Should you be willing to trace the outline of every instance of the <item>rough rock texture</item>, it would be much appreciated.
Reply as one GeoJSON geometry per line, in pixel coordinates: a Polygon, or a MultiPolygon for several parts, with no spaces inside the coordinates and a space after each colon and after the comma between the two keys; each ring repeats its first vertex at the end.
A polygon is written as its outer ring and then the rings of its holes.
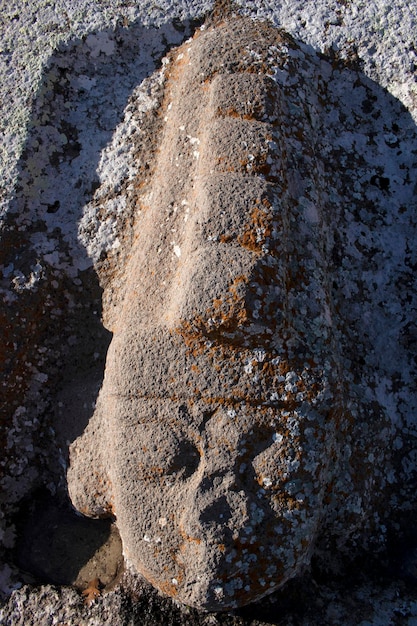
{"type": "Polygon", "coordinates": [[[389,584],[382,579],[363,581],[356,575],[354,582],[345,579],[327,584],[313,582],[303,579],[297,583],[289,583],[284,590],[266,598],[261,602],[230,613],[202,613],[171,601],[159,595],[136,576],[127,573],[120,587],[116,591],[105,594],[89,605],[85,604],[80,596],[74,589],[44,585],[34,589],[26,585],[14,593],[8,604],[0,609],[0,623],[5,626],[59,626],[66,624],[77,626],[269,626],[329,626],[351,624],[357,626],[415,626],[417,618],[417,602],[411,586],[407,589],[404,583],[389,584]]]}
{"type": "MultiPolygon", "coordinates": [[[[344,2],[293,0],[281,4],[264,0],[240,1],[238,11],[273,22],[297,38],[298,56],[279,68],[275,79],[285,94],[286,107],[279,108],[289,129],[296,118],[315,130],[315,162],[321,164],[324,187],[330,198],[330,232],[324,218],[324,231],[332,253],[326,273],[334,321],[343,320],[341,329],[332,328],[333,342],[341,344],[342,377],[355,405],[368,408],[357,415],[355,429],[348,429],[344,450],[365,480],[363,500],[349,485],[345,492],[347,520],[338,504],[336,516],[321,520],[310,571],[274,594],[230,617],[179,610],[144,586],[141,594],[134,590],[141,580],[137,571],[86,608],[75,590],[35,586],[41,583],[72,583],[84,561],[93,578],[110,569],[108,561],[97,563],[110,550],[107,542],[97,551],[102,521],[90,520],[89,533],[84,533],[85,521],[68,511],[65,481],[68,447],[89,421],[101,382],[109,336],[100,323],[102,295],[97,276],[103,287],[106,324],[113,328],[124,293],[124,282],[141,188],[131,189],[139,179],[151,187],[147,169],[160,143],[163,118],[158,116],[170,70],[154,73],[167,49],[181,43],[196,28],[187,21],[211,9],[211,0],[147,1],[57,0],[5,1],[1,3],[0,106],[1,233],[0,274],[2,335],[0,364],[2,392],[0,431],[0,595],[10,599],[0,614],[0,623],[137,624],[245,623],[371,624],[416,623],[415,478],[416,473],[415,416],[415,283],[416,81],[416,5],[403,0],[389,4],[376,0],[344,2]],[[388,422],[390,433],[378,433],[392,448],[379,457],[372,441],[368,411],[388,422]],[[345,567],[351,555],[359,556],[352,570],[345,567]],[[368,461],[363,466],[360,450],[368,450],[368,461]],[[347,574],[333,582],[335,568],[347,574]],[[26,581],[36,585],[12,592],[26,581]],[[412,580],[408,590],[398,577],[412,580]],[[375,468],[368,481],[365,470],[375,468]]],[[[300,131],[287,136],[291,154],[302,153],[300,131]]],[[[321,256],[328,263],[326,243],[321,256]]]]}
{"type": "MultiPolygon", "coordinates": [[[[349,258],[348,212],[355,203],[375,214],[374,223],[385,214],[379,200],[397,184],[404,188],[396,201],[412,198],[413,184],[400,175],[401,164],[387,177],[376,162],[370,172],[363,172],[361,144],[375,141],[369,129],[380,116],[370,85],[360,81],[359,73],[341,69],[302,50],[291,38],[268,25],[236,16],[202,31],[171,54],[163,69],[163,95],[150,136],[158,140],[139,159],[148,165],[148,173],[133,180],[125,193],[112,194],[113,206],[135,206],[130,236],[96,268],[104,286],[104,318],[113,334],[97,408],[83,436],[71,448],[68,484],[73,504],[87,516],[116,515],[127,561],[163,592],[200,609],[220,610],[247,604],[277,589],[308,565],[317,540],[342,546],[356,533],[366,535],[379,528],[395,481],[404,482],[395,458],[393,419],[364,378],[371,373],[362,368],[362,354],[371,350],[367,325],[375,325],[378,315],[368,321],[363,287],[354,275],[355,260],[349,258]],[[355,122],[364,117],[359,139],[344,118],[353,101],[342,96],[337,107],[329,109],[328,84],[348,82],[360,103],[355,122]],[[329,141],[334,115],[344,127],[334,147],[329,141]]],[[[377,258],[390,250],[373,248],[367,269],[373,290],[387,288],[377,258]]],[[[390,122],[384,144],[395,146],[397,123],[390,122]]],[[[96,210],[108,201],[106,186],[97,193],[96,210]]],[[[412,209],[402,205],[399,216],[412,209]]],[[[408,371],[400,383],[408,385],[408,371]]]]}
{"type": "Polygon", "coordinates": [[[291,43],[272,28],[239,18],[204,31],[173,54],[160,115],[165,118],[151,179],[136,202],[140,213],[125,275],[125,294],[109,329],[114,333],[97,410],[85,434],[72,448],[68,480],[72,502],[86,515],[116,514],[126,558],[160,589],[187,604],[207,609],[227,608],[259,599],[297,573],[309,558],[323,512],[323,498],[339,467],[329,463],[340,456],[335,433],[346,434],[347,411],[338,382],[340,365],[331,329],[331,310],[322,247],[326,247],[321,206],[311,208],[304,227],[297,214],[306,187],[314,194],[322,188],[316,161],[310,157],[314,135],[307,118],[301,121],[306,139],[296,170],[283,131],[285,97],[272,78],[281,48],[291,43]]]}

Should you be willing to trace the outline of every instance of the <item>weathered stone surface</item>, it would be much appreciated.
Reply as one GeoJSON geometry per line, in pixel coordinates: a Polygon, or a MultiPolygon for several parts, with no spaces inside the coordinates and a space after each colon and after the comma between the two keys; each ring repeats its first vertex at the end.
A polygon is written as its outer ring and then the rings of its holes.
{"type": "MultiPolygon", "coordinates": [[[[112,2],[110,7],[89,0],[9,2],[3,8],[1,69],[2,143],[1,250],[2,334],[3,402],[0,424],[0,594],[7,596],[22,582],[58,582],[38,573],[40,563],[55,564],[63,552],[55,537],[64,533],[72,550],[60,564],[68,574],[79,566],[81,555],[74,541],[83,522],[71,529],[63,519],[41,560],[25,558],[25,540],[34,554],[46,541],[54,517],[45,511],[46,523],[25,520],[24,532],[14,515],[24,497],[39,503],[38,487],[45,484],[52,495],[66,490],[65,467],[69,442],[83,430],[100,384],[102,354],[108,342],[100,325],[100,294],[84,246],[93,259],[105,292],[105,315],[108,328],[115,328],[127,278],[126,263],[145,192],[153,187],[146,168],[155,161],[149,151],[160,148],[164,116],[158,116],[169,71],[151,74],[166,48],[184,40],[187,23],[169,22],[174,16],[180,20],[212,5],[205,0],[149,3],[112,2]],[[81,227],[81,242],[77,241],[77,223],[97,184],[97,174],[103,184],[86,210],[81,227]]],[[[313,146],[321,171],[322,204],[328,223],[322,230],[333,243],[323,254],[334,313],[332,331],[340,348],[341,375],[352,410],[352,424],[343,443],[346,471],[330,487],[314,550],[313,570],[299,584],[300,596],[288,607],[293,582],[245,612],[269,622],[357,624],[365,619],[372,623],[391,623],[415,615],[415,603],[396,580],[406,561],[408,576],[415,576],[415,553],[412,548],[416,498],[415,323],[415,180],[416,128],[409,114],[381,87],[385,87],[415,113],[415,10],[404,0],[397,0],[390,6],[371,0],[358,9],[357,3],[306,2],[270,3],[253,0],[241,3],[249,14],[267,17],[322,52],[330,49],[332,57],[318,57],[304,44],[280,51],[278,72],[273,77],[286,104],[279,111],[287,156],[304,154],[303,145],[313,146]],[[402,550],[393,549],[398,566],[389,565],[390,593],[368,593],[366,584],[356,587],[358,573],[373,554],[378,571],[385,559],[374,549],[384,545],[387,536],[404,543],[402,550]],[[346,554],[360,554],[360,564],[352,573],[354,592],[344,578],[330,591],[328,569],[346,565],[346,554]],[[316,129],[306,144],[300,128],[316,129]],[[313,585],[314,603],[308,592],[310,576],[321,584],[313,585]],[[317,556],[323,568],[317,579],[317,556]],[[302,621],[302,605],[310,607],[302,621]]],[[[91,607],[82,607],[82,597],[65,589],[27,587],[14,593],[0,614],[1,623],[108,623],[124,622],[145,624],[192,623],[187,608],[177,622],[175,604],[147,594],[139,600],[132,579],[126,582],[131,599],[120,598],[121,590],[102,597],[91,607]]],[[[236,617],[195,615],[196,623],[238,623],[236,617]]],[[[237,96],[239,89],[230,88],[240,115],[255,114],[237,96]]],[[[262,98],[258,110],[274,100],[262,98]]],[[[242,80],[258,79],[243,72],[242,80]]],[[[239,195],[239,178],[232,197],[239,195]]],[[[219,186],[219,200],[227,196],[219,186]]],[[[92,576],[101,575],[95,564],[92,576]]]]}
{"type": "Polygon", "coordinates": [[[320,151],[321,126],[329,120],[323,84],[297,84],[298,94],[291,93],[291,83],[302,63],[315,63],[290,38],[268,25],[237,18],[203,31],[174,51],[164,69],[164,90],[154,147],[149,148],[147,173],[131,186],[137,209],[132,236],[125,240],[119,268],[116,254],[101,271],[106,290],[105,320],[114,334],[108,354],[105,377],[96,410],[83,436],[73,444],[67,484],[75,507],[90,516],[116,515],[127,561],[161,591],[197,608],[219,610],[249,603],[275,590],[308,565],[317,538],[327,531],[341,543],[363,525],[367,515],[384,507],[394,431],[386,413],[372,396],[363,396],[357,378],[361,373],[350,361],[357,350],[347,344],[344,328],[356,310],[345,305],[347,291],[334,287],[335,279],[342,279],[334,225],[343,219],[340,198],[334,200],[328,156],[320,151]]]}

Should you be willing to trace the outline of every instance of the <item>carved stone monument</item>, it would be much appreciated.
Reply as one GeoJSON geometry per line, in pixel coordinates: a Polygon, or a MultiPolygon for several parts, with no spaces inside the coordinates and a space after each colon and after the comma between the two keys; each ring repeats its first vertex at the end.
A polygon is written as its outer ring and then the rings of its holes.
{"type": "Polygon", "coordinates": [[[75,507],[88,516],[115,515],[127,562],[163,592],[184,603],[204,609],[220,610],[247,604],[279,588],[308,564],[316,541],[326,527],[340,538],[359,528],[383,490],[383,477],[375,470],[382,462],[389,467],[390,425],[380,409],[361,395],[345,371],[346,346],[340,302],[334,294],[331,256],[338,217],[326,176],[324,157],[317,148],[321,120],[310,115],[312,101],[317,112],[326,104],[316,85],[302,84],[297,107],[286,95],[304,53],[292,39],[268,24],[238,17],[199,31],[195,37],[171,53],[163,68],[163,96],[148,133],[154,143],[142,178],[136,179],[129,192],[135,214],[131,239],[125,241],[123,255],[107,272],[105,320],[113,334],[103,382],[96,409],[84,434],[72,446],[67,483],[75,507]],[[278,77],[285,71],[289,78],[285,90],[278,77]],[[372,441],[372,453],[362,447],[363,440],[372,441]]]}

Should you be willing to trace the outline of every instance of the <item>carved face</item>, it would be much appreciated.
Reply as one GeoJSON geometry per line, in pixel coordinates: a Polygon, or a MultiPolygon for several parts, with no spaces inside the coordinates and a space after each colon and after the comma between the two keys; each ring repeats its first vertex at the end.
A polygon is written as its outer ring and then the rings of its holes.
{"type": "MultiPolygon", "coordinates": [[[[203,353],[196,358],[185,352],[174,338],[171,353],[161,340],[165,358],[157,374],[146,357],[138,356],[136,370],[155,374],[160,393],[155,395],[132,384],[127,395],[114,394],[102,397],[100,410],[105,411],[107,426],[110,430],[109,469],[114,497],[113,504],[127,559],[158,588],[185,603],[204,608],[217,609],[245,604],[275,589],[298,572],[309,559],[311,548],[319,526],[323,497],[329,480],[335,420],[329,413],[325,390],[314,382],[308,369],[302,372],[288,371],[285,365],[270,361],[270,356],[260,349],[224,353],[220,344],[214,348],[222,359],[235,357],[236,363],[212,370],[216,358],[203,353]],[[207,379],[204,390],[193,387],[201,383],[201,374],[207,379]],[[203,371],[195,375],[187,373],[198,367],[203,371]],[[241,397],[237,394],[246,387],[248,394],[241,397]],[[258,395],[262,387],[267,391],[263,398],[258,395]],[[240,381],[232,385],[240,369],[240,381]]],[[[121,367],[132,364],[122,358],[123,348],[115,341],[111,356],[121,367]]],[[[155,355],[156,341],[143,345],[145,354],[155,355]]]]}
{"type": "Polygon", "coordinates": [[[126,295],[116,323],[99,402],[89,429],[73,449],[68,485],[75,505],[97,515],[110,507],[116,516],[127,560],[159,589],[185,603],[207,609],[222,609],[248,603],[276,589],[299,571],[309,559],[322,514],[322,503],[333,472],[337,429],[342,432],[343,410],[334,382],[338,375],[322,245],[323,235],[319,204],[302,206],[297,197],[319,188],[317,168],[309,150],[308,175],[291,167],[280,125],[283,106],[278,88],[268,74],[268,53],[282,42],[273,28],[262,26],[262,38],[251,21],[238,20],[230,26],[211,30],[177,50],[166,87],[163,108],[165,128],[149,188],[143,196],[136,240],[126,272],[126,295]],[[108,482],[86,500],[78,485],[84,455],[91,463],[93,432],[101,438],[101,463],[108,482]],[[233,39],[239,40],[239,70],[233,70],[233,39]],[[260,67],[252,48],[259,44],[265,62],[260,67]]]}

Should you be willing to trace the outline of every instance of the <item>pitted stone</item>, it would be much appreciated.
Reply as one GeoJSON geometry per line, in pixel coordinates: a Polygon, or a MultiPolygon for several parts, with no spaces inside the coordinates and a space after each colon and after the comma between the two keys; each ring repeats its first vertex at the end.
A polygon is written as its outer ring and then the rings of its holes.
{"type": "MultiPolygon", "coordinates": [[[[303,101],[287,102],[273,77],[288,61],[296,65],[298,46],[274,27],[236,17],[199,33],[170,55],[161,110],[165,123],[149,177],[139,197],[132,248],[124,273],[124,298],[111,315],[113,338],[108,354],[105,377],[94,415],[84,434],[73,444],[67,484],[75,507],[92,516],[115,514],[127,561],[163,592],[184,603],[204,609],[221,610],[253,602],[278,588],[308,565],[318,534],[339,519],[349,519],[348,536],[359,526],[379,488],[371,457],[357,449],[352,459],[346,445],[362,429],[361,418],[367,407],[344,379],[339,315],[330,290],[329,257],[333,241],[328,226],[330,208],[320,157],[315,150],[319,127],[304,109],[305,101],[314,101],[318,113],[321,109],[308,85],[304,85],[303,101]],[[346,492],[360,503],[355,512],[346,492]]],[[[374,417],[369,417],[365,428],[375,447],[382,449],[390,429],[377,406],[374,417]]]]}

